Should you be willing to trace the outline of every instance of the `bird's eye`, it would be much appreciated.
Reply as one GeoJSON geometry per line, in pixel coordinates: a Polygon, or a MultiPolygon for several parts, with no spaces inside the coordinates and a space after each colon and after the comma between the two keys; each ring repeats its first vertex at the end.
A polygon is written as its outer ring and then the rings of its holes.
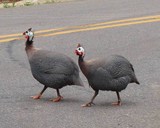
{"type": "Polygon", "coordinates": [[[78,48],[78,50],[81,50],[81,48],[78,48]]]}

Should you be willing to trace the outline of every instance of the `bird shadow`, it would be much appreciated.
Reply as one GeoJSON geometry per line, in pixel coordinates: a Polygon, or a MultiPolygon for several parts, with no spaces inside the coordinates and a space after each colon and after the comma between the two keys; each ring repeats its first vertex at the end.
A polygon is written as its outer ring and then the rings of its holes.
{"type": "Polygon", "coordinates": [[[60,101],[59,102],[55,102],[51,101],[55,98],[46,97],[43,97],[43,98],[36,100],[35,100],[31,98],[29,99],[36,101],[44,103],[47,103],[54,104],[52,103],[57,104],[64,104],[75,103],[79,103],[79,104],[83,103],[83,101],[79,99],[73,98],[64,98],[60,101]]]}
{"type": "Polygon", "coordinates": [[[95,103],[96,104],[92,106],[97,107],[101,107],[99,108],[103,107],[107,108],[105,107],[110,108],[118,108],[116,107],[125,108],[130,108],[132,106],[133,107],[134,105],[134,107],[138,105],[138,103],[131,101],[122,101],[122,104],[119,106],[111,104],[114,102],[103,102],[99,103],[101,102],[95,103]]]}
{"type": "MultiPolygon", "coordinates": [[[[73,104],[80,106],[86,103],[83,99],[76,98],[72,97],[64,97],[60,102],[56,102],[50,101],[55,98],[51,97],[42,97],[41,99],[35,100],[31,98],[29,99],[32,100],[35,102],[40,103],[50,104],[54,105],[52,104],[56,105],[73,104]]],[[[113,101],[106,101],[108,102],[104,101],[100,102],[101,101],[97,102],[95,101],[91,108],[101,108],[99,109],[106,108],[104,109],[108,108],[106,109],[113,108],[113,109],[116,108],[114,109],[120,108],[124,108],[122,109],[126,108],[125,109],[138,106],[138,102],[128,101],[129,100],[126,100],[122,101],[122,102],[121,106],[118,106],[111,104],[115,101],[111,102],[113,101]]]]}

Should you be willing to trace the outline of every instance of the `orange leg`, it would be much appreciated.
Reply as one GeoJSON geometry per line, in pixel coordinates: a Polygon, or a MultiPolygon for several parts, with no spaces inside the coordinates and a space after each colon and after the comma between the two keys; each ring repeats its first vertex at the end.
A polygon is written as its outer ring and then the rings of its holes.
{"type": "Polygon", "coordinates": [[[99,90],[95,90],[95,93],[92,98],[90,102],[86,104],[80,105],[83,107],[92,107],[90,106],[94,105],[93,101],[98,94],[99,90]]]}
{"type": "Polygon", "coordinates": [[[47,88],[45,85],[43,89],[38,95],[32,96],[31,97],[31,98],[36,99],[40,99],[43,93],[47,88]]]}
{"type": "Polygon", "coordinates": [[[58,102],[62,100],[63,98],[60,94],[59,89],[56,89],[57,93],[57,98],[56,98],[51,101],[55,102],[58,102]]]}
{"type": "Polygon", "coordinates": [[[39,95],[31,96],[31,98],[36,99],[40,99],[41,95],[42,94],[37,94],[39,95]]]}
{"type": "Polygon", "coordinates": [[[58,102],[62,100],[64,98],[61,96],[56,97],[58,98],[53,99],[53,102],[58,102]]]}
{"type": "Polygon", "coordinates": [[[119,106],[121,106],[121,99],[119,93],[120,92],[116,92],[118,100],[117,102],[112,103],[112,105],[119,106]]]}

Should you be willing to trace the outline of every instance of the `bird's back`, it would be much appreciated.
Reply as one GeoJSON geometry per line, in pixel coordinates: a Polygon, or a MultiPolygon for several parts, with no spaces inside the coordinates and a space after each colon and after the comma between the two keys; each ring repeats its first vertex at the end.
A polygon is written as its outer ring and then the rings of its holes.
{"type": "Polygon", "coordinates": [[[92,69],[88,76],[88,81],[91,86],[96,90],[96,89],[105,90],[119,91],[125,89],[128,84],[132,82],[136,79],[133,69],[133,68],[129,61],[125,58],[121,56],[115,55],[113,55],[104,59],[94,60],[93,63],[90,63],[90,67],[92,67],[92,69]]]}

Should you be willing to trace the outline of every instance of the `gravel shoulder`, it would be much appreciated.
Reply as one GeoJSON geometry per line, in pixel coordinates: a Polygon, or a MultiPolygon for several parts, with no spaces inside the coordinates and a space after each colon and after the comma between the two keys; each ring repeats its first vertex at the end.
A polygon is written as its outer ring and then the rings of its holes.
{"type": "Polygon", "coordinates": [[[58,3],[65,2],[76,1],[74,0],[23,0],[18,2],[12,3],[2,3],[0,4],[0,8],[9,8],[16,7],[29,6],[36,5],[45,4],[49,4],[58,3]]]}

